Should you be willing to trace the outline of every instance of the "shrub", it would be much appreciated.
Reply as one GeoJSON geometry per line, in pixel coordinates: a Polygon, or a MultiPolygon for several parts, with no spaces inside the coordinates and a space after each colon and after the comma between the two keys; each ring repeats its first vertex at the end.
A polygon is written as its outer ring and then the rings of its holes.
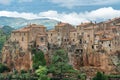
{"type": "Polygon", "coordinates": [[[6,71],[9,71],[9,68],[3,64],[0,63],[0,73],[2,73],[6,71]]]}
{"type": "Polygon", "coordinates": [[[33,68],[34,70],[38,69],[40,65],[43,66],[47,65],[46,64],[46,61],[44,57],[44,53],[41,51],[33,49],[32,53],[33,52],[34,52],[33,61],[33,68]]]}
{"type": "Polygon", "coordinates": [[[23,70],[21,70],[21,74],[27,73],[27,71],[23,70]]]}
{"type": "Polygon", "coordinates": [[[101,72],[97,72],[96,76],[92,79],[95,80],[108,80],[108,77],[102,73],[101,72]]]}

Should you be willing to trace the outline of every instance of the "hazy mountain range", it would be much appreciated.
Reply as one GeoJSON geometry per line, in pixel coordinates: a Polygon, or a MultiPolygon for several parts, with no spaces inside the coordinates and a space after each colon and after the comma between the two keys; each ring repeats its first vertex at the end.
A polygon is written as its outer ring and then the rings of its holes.
{"type": "Polygon", "coordinates": [[[45,18],[35,19],[29,20],[22,18],[6,17],[0,17],[0,26],[7,26],[5,25],[9,26],[13,27],[11,28],[17,29],[21,28],[28,24],[39,24],[43,25],[47,27],[47,29],[50,29],[54,27],[58,22],[59,21],[51,19],[45,18]]]}

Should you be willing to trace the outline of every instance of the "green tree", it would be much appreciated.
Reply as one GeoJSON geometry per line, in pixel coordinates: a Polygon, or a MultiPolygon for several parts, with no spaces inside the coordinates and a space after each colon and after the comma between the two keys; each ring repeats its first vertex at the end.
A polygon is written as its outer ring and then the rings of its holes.
{"type": "Polygon", "coordinates": [[[108,80],[108,77],[102,73],[101,72],[97,72],[96,76],[92,79],[95,80],[108,80]]]}
{"type": "Polygon", "coordinates": [[[43,66],[47,65],[46,64],[46,61],[44,57],[44,53],[40,50],[33,49],[32,52],[34,56],[33,57],[33,68],[34,70],[38,69],[40,65],[43,66]]]}
{"type": "Polygon", "coordinates": [[[82,73],[78,75],[78,79],[82,80],[86,80],[86,74],[84,73],[82,73]]]}
{"type": "Polygon", "coordinates": [[[39,77],[38,80],[50,80],[47,75],[47,71],[48,71],[46,67],[44,66],[39,66],[39,67],[35,72],[38,76],[39,77]]]}
{"type": "Polygon", "coordinates": [[[72,69],[73,70],[72,66],[68,64],[68,58],[67,54],[64,50],[60,49],[61,50],[56,50],[52,57],[52,62],[50,66],[48,68],[50,73],[53,73],[54,77],[57,77],[61,79],[59,80],[62,80],[64,77],[65,73],[69,73],[72,69]]]}
{"type": "Polygon", "coordinates": [[[9,71],[9,68],[3,64],[0,63],[0,73],[3,73],[5,71],[9,71]]]}

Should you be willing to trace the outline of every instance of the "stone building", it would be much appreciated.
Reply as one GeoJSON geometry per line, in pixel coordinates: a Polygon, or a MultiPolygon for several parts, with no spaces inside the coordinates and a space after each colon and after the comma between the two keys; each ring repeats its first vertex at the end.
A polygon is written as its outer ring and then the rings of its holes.
{"type": "Polygon", "coordinates": [[[29,25],[28,25],[25,27],[21,29],[13,31],[11,34],[10,38],[5,44],[2,51],[2,63],[4,63],[8,65],[11,69],[15,69],[19,70],[26,69],[24,70],[28,69],[31,69],[32,67],[32,56],[31,51],[33,47],[35,47],[42,50],[46,55],[48,50],[47,48],[47,44],[48,44],[47,38],[46,27],[45,27],[42,25],[31,24],[29,25]]]}
{"type": "Polygon", "coordinates": [[[39,38],[43,38],[39,35],[42,35],[43,37],[46,36],[46,27],[42,26],[44,25],[38,25],[34,24],[30,25],[32,24],[28,25],[25,27],[21,29],[13,31],[11,34],[10,40],[13,41],[18,41],[23,49],[28,49],[28,47],[29,43],[30,43],[36,40],[36,38],[41,37],[39,38]]]}
{"type": "Polygon", "coordinates": [[[48,37],[48,42],[49,44],[53,44],[57,45],[58,38],[57,40],[57,38],[58,34],[56,30],[52,29],[53,30],[49,30],[47,33],[48,37]]]}
{"type": "Polygon", "coordinates": [[[55,27],[55,29],[51,30],[50,30],[46,33],[48,33],[48,41],[51,45],[52,43],[60,47],[64,47],[68,45],[70,41],[70,31],[73,29],[75,29],[73,26],[67,23],[63,23],[62,22],[58,23],[55,27]]]}
{"type": "Polygon", "coordinates": [[[45,56],[46,60],[50,60],[48,58],[49,55],[51,57],[53,51],[59,48],[62,48],[68,52],[69,62],[75,69],[80,69],[80,67],[92,67],[96,69],[101,69],[106,72],[106,68],[108,69],[107,72],[111,71],[114,67],[112,64],[110,55],[120,49],[120,18],[116,18],[104,22],[96,23],[90,22],[86,23],[82,23],[79,25],[75,27],[67,23],[64,23],[60,22],[56,25],[55,25],[54,29],[53,29],[46,31],[46,27],[45,27],[42,25],[31,24],[21,29],[13,31],[11,34],[10,38],[5,44],[3,48],[2,54],[2,62],[13,68],[17,69],[18,70],[24,69],[28,69],[32,68],[32,60],[31,49],[34,47],[41,50],[45,53],[45,56]]]}

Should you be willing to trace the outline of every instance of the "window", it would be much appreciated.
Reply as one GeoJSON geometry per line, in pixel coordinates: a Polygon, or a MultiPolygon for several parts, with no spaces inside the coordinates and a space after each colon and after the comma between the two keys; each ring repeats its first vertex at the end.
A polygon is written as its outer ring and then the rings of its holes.
{"type": "Polygon", "coordinates": [[[66,40],[69,41],[69,39],[66,40]]]}
{"type": "Polygon", "coordinates": [[[92,45],[92,49],[94,49],[94,45],[92,45]]]}
{"type": "Polygon", "coordinates": [[[24,38],[22,36],[22,41],[24,41],[24,38]]]}
{"type": "Polygon", "coordinates": [[[111,47],[111,44],[109,44],[109,47],[111,47]]]}
{"type": "Polygon", "coordinates": [[[82,32],[82,35],[84,35],[84,32],[82,32]]]}
{"type": "Polygon", "coordinates": [[[74,37],[76,35],[74,32],[74,37]]]}
{"type": "Polygon", "coordinates": [[[82,44],[82,40],[81,38],[79,43],[82,44]]]}
{"type": "Polygon", "coordinates": [[[66,41],[66,39],[63,40],[66,41]]]}
{"type": "Polygon", "coordinates": [[[44,40],[43,36],[42,38],[41,36],[40,41],[43,42],[44,40]]]}
{"type": "Polygon", "coordinates": [[[87,37],[90,37],[90,35],[87,35],[87,37]]]}
{"type": "Polygon", "coordinates": [[[75,39],[72,40],[75,41],[75,39]]]}
{"type": "Polygon", "coordinates": [[[80,49],[80,53],[83,53],[83,51],[84,50],[80,49]]]}
{"type": "Polygon", "coordinates": [[[103,44],[103,40],[101,43],[103,44]]]}
{"type": "Polygon", "coordinates": [[[96,37],[96,35],[93,36],[96,37]]]}

